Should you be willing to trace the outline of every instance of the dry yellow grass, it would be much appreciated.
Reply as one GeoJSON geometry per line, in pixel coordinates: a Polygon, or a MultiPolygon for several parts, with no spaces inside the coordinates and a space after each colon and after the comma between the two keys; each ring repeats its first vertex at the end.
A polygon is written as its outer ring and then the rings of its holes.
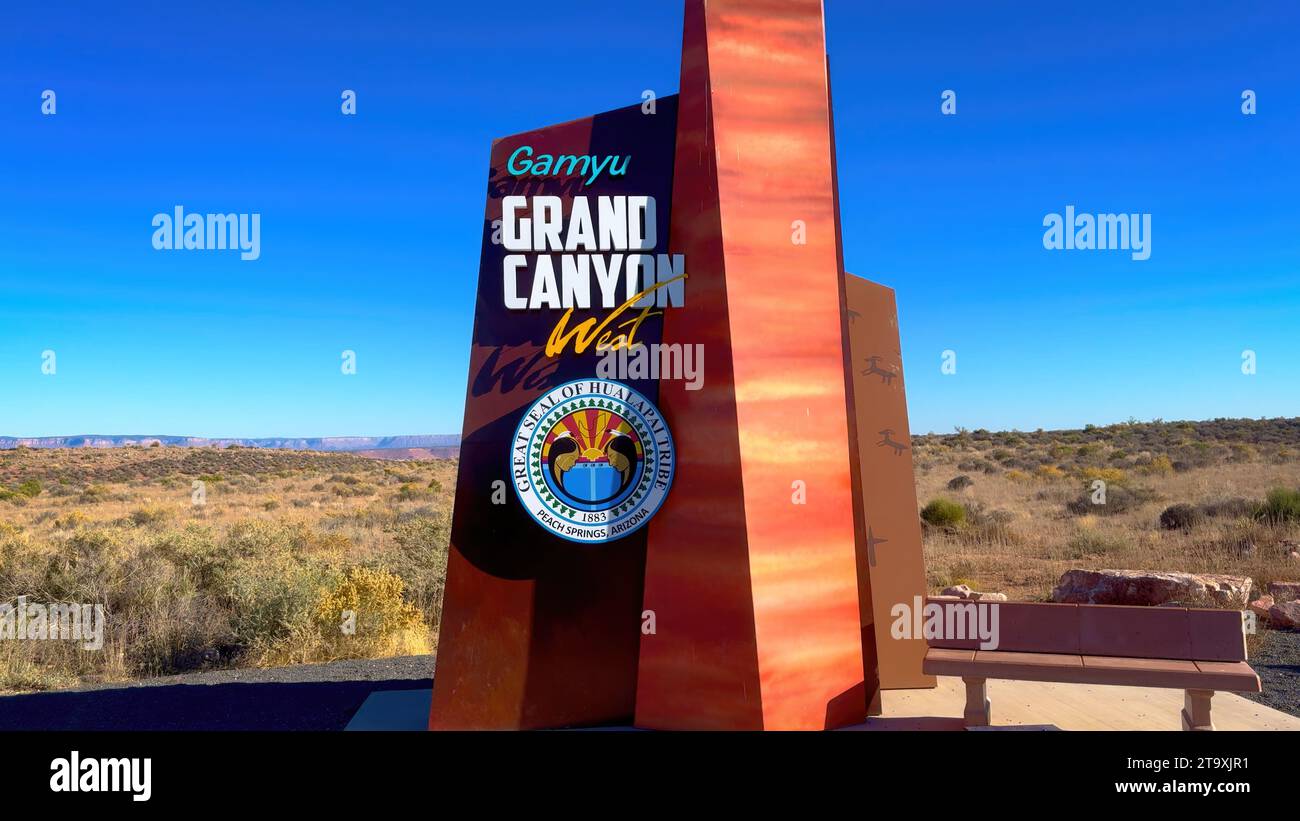
{"type": "MultiPolygon", "coordinates": [[[[1221,573],[1251,576],[1259,587],[1273,580],[1300,578],[1300,563],[1287,559],[1282,542],[1300,540],[1300,521],[1272,523],[1254,518],[1245,508],[1262,501],[1271,488],[1300,488],[1300,465],[1287,441],[1243,450],[1241,443],[1213,441],[1209,448],[1195,448],[1200,464],[1180,462],[1177,472],[1165,452],[1124,447],[1129,425],[1095,431],[1081,443],[1081,432],[917,437],[915,452],[917,492],[921,505],[939,497],[964,503],[974,520],[958,531],[926,527],[925,548],[928,581],[933,589],[964,582],[979,590],[1006,592],[1012,599],[1045,600],[1065,570],[1113,568],[1221,573]],[[1162,529],[1160,513],[1173,504],[1203,505],[1237,500],[1239,507],[1185,529],[1162,529]],[[1108,506],[1090,506],[1094,480],[1106,481],[1108,506]],[[949,489],[948,482],[964,474],[974,483],[961,489],[949,489]],[[1079,448],[1088,446],[1083,463],[1078,462],[1079,448]]],[[[1187,427],[1147,424],[1129,436],[1154,447],[1173,429],[1177,448],[1187,449],[1187,427]]],[[[1288,440],[1295,435],[1288,424],[1284,432],[1288,440]]]]}
{"type": "Polygon", "coordinates": [[[103,603],[108,618],[103,650],[87,650],[67,641],[0,641],[0,689],[39,689],[99,680],[120,680],[213,666],[262,665],[431,652],[435,644],[456,465],[454,461],[384,462],[350,455],[240,449],[129,448],[110,450],[10,450],[0,455],[0,601],[103,603]]]}

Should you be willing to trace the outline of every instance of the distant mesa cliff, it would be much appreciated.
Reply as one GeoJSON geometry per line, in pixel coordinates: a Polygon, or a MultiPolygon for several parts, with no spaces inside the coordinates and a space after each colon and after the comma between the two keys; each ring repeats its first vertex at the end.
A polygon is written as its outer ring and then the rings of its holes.
{"type": "Polygon", "coordinates": [[[378,437],[262,438],[209,438],[182,436],[122,435],[86,435],[43,437],[18,437],[0,436],[0,449],[10,449],[22,446],[41,449],[70,448],[111,448],[160,445],[175,447],[238,447],[338,452],[353,452],[378,458],[422,458],[455,456],[459,449],[459,436],[452,434],[439,435],[413,435],[378,437]],[[412,455],[395,455],[404,451],[412,455]]]}

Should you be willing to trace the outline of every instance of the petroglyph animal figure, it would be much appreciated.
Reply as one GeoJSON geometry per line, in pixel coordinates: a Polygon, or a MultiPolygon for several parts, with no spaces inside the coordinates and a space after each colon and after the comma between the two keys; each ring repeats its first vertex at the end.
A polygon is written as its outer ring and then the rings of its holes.
{"type": "Polygon", "coordinates": [[[892,429],[884,429],[878,432],[883,437],[881,441],[877,442],[878,447],[886,446],[892,448],[896,456],[902,454],[908,446],[891,438],[894,432],[892,429]]]}
{"type": "Polygon", "coordinates": [[[879,363],[882,357],[878,356],[872,356],[867,359],[868,367],[860,373],[866,376],[873,375],[879,375],[883,384],[890,385],[897,374],[893,369],[880,367],[879,363]]]}

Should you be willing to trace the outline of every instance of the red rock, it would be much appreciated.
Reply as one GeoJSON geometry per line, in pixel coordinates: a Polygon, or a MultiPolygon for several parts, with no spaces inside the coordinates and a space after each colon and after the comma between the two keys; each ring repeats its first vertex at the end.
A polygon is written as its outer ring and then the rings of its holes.
{"type": "Polygon", "coordinates": [[[1275,602],[1272,595],[1262,595],[1258,600],[1254,601],[1249,604],[1249,609],[1260,617],[1267,618],[1270,610],[1273,606],[1275,602]]]}
{"type": "Polygon", "coordinates": [[[1268,586],[1268,592],[1279,601],[1300,599],[1300,582],[1271,582],[1268,586]]]}
{"type": "Polygon", "coordinates": [[[1119,570],[1088,571],[1076,569],[1064,573],[1052,594],[1053,602],[1153,606],[1171,602],[1193,603],[1204,600],[1222,606],[1245,609],[1253,582],[1249,577],[1214,574],[1197,574],[1178,572],[1119,570]]]}
{"type": "Polygon", "coordinates": [[[1277,628],[1286,628],[1295,629],[1300,628],[1300,600],[1274,604],[1269,611],[1270,626],[1277,628]]]}

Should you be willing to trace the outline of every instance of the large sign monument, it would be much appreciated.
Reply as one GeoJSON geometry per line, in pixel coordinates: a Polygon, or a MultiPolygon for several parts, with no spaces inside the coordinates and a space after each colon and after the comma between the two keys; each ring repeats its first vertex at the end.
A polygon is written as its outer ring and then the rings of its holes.
{"type": "Polygon", "coordinates": [[[686,0],[680,94],[497,140],[491,152],[470,371],[430,728],[536,728],[614,724],[670,729],[814,729],[862,722],[884,688],[933,685],[920,671],[925,641],[891,639],[887,620],[891,605],[925,593],[893,292],[844,273],[829,83],[821,0],[686,0]]]}

